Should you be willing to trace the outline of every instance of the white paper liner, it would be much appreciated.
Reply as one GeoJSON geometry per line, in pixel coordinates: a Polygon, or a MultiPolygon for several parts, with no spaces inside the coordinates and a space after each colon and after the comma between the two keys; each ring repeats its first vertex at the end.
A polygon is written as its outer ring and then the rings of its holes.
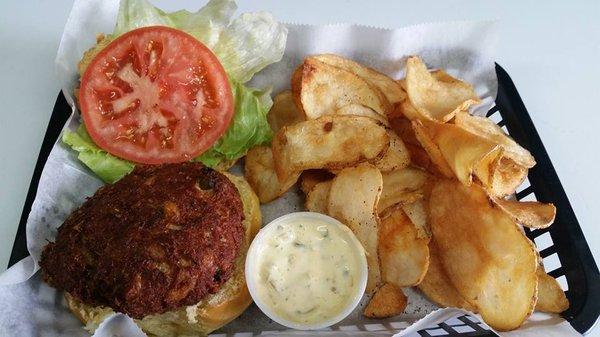
{"type": "MultiPolygon", "coordinates": [[[[292,71],[306,55],[329,52],[346,56],[386,73],[395,78],[402,78],[406,55],[420,55],[430,67],[446,69],[449,73],[473,84],[477,92],[485,100],[478,113],[485,113],[494,101],[497,87],[494,62],[496,40],[495,25],[490,22],[453,22],[417,25],[394,30],[344,24],[323,26],[290,24],[286,52],[281,62],[271,65],[252,79],[251,85],[258,87],[272,87],[275,92],[288,88],[292,71]]],[[[38,270],[37,262],[46,243],[53,240],[57,229],[67,216],[103,183],[76,159],[76,154],[59,141],[53,147],[41,176],[38,191],[27,222],[27,246],[31,255],[0,275],[0,334],[5,331],[16,336],[90,336],[68,310],[63,295],[42,282],[38,270]]],[[[64,30],[56,59],[57,74],[68,102],[73,106],[72,93],[78,82],[77,65],[84,51],[94,45],[96,33],[110,33],[114,27],[119,0],[76,0],[64,30]]],[[[386,320],[368,320],[360,314],[364,301],[354,313],[332,329],[318,332],[329,336],[390,335],[422,318],[437,308],[415,290],[406,289],[410,303],[405,314],[386,320]]],[[[270,321],[253,305],[242,316],[219,331],[224,334],[239,332],[262,333],[266,336],[286,329],[270,321]]],[[[117,313],[105,320],[93,336],[144,336],[130,318],[117,313]]],[[[283,214],[303,209],[302,196],[295,190],[262,208],[265,223],[283,214]]],[[[538,325],[559,329],[569,324],[555,316],[551,325],[534,320],[526,324],[522,330],[529,331],[538,325]]],[[[64,127],[75,131],[80,122],[75,112],[64,127]]],[[[286,335],[300,336],[316,334],[311,332],[284,331],[286,335]]]]}

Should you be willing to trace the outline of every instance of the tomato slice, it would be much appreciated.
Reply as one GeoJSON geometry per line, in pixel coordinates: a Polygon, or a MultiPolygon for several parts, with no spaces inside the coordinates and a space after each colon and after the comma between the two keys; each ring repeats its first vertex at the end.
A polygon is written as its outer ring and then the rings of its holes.
{"type": "Polygon", "coordinates": [[[91,62],[82,77],[79,94],[79,101],[83,120],[90,135],[96,144],[113,155],[135,162],[147,164],[156,164],[188,161],[207,150],[226,130],[233,116],[233,97],[226,73],[217,58],[204,44],[182,31],[162,26],[153,26],[133,30],[119,37],[106,46],[91,62]]]}

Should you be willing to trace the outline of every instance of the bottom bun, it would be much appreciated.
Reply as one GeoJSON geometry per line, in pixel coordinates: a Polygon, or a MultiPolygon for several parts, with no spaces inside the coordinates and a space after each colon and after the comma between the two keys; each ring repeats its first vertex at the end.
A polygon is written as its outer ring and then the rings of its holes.
{"type": "MultiPolygon", "coordinates": [[[[159,314],[151,315],[135,320],[136,324],[149,336],[191,336],[206,335],[230,322],[237,317],[253,302],[246,285],[244,269],[246,254],[250,243],[262,225],[262,216],[260,211],[258,198],[244,178],[224,173],[234,184],[238,188],[243,205],[245,234],[244,241],[240,249],[240,254],[237,259],[234,274],[221,287],[217,293],[208,296],[195,305],[189,306],[159,314]]],[[[114,313],[110,307],[95,307],[84,304],[67,293],[65,296],[70,309],[85,325],[85,329],[92,333],[96,330],[105,318],[114,313]]]]}

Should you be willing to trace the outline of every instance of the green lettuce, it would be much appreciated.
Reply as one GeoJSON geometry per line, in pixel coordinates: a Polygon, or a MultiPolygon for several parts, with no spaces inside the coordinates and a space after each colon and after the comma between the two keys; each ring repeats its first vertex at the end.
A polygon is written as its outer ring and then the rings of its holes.
{"type": "Polygon", "coordinates": [[[264,12],[245,13],[234,19],[232,18],[237,7],[233,0],[212,0],[206,5],[195,12],[183,10],[167,13],[155,7],[146,0],[121,0],[116,26],[112,36],[113,38],[134,29],[146,26],[157,25],[167,26],[179,29],[192,35],[209,47],[216,55],[231,78],[242,83],[247,82],[256,73],[268,65],[280,60],[284,52],[287,35],[287,28],[282,24],[276,21],[270,13],[264,12]]]}
{"type": "Polygon", "coordinates": [[[132,171],[135,165],[131,162],[118,158],[108,153],[97,146],[93,141],[87,132],[85,127],[82,123],[75,132],[65,131],[62,136],[62,141],[74,150],[78,152],[78,159],[93,171],[104,181],[108,183],[112,183],[119,180],[125,175],[132,171]]]}
{"type": "MultiPolygon", "coordinates": [[[[194,12],[184,10],[168,13],[152,5],[146,0],[121,0],[115,30],[107,38],[112,39],[131,30],[145,26],[160,25],[176,28],[187,32],[208,46],[218,58],[229,76],[234,98],[235,112],[231,123],[225,134],[208,150],[193,161],[199,161],[210,167],[223,167],[244,155],[250,148],[271,141],[272,133],[266,118],[267,113],[272,104],[269,92],[246,87],[242,84],[251,79],[253,75],[268,65],[280,60],[285,49],[287,29],[273,18],[271,14],[263,12],[245,13],[234,19],[233,15],[237,7],[233,0],[212,0],[205,6],[194,12]]],[[[78,158],[104,181],[108,183],[115,182],[132,170],[136,164],[111,155],[97,146],[91,139],[82,125],[76,132],[65,131],[62,138],[63,142],[79,153],[78,158]]]]}

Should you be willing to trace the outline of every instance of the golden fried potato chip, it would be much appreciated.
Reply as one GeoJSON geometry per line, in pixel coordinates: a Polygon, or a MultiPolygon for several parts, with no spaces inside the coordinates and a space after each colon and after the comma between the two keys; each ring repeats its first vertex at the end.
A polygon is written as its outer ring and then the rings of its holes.
{"type": "Polygon", "coordinates": [[[535,309],[537,311],[552,313],[560,313],[569,308],[569,302],[559,284],[554,278],[545,272],[542,266],[540,266],[537,271],[538,281],[538,297],[535,309]]]}
{"type": "Polygon", "coordinates": [[[267,146],[258,146],[249,150],[245,159],[245,178],[257,194],[261,203],[266,203],[271,201],[282,195],[295,184],[299,176],[299,172],[290,173],[284,181],[280,181],[275,173],[273,161],[273,154],[271,148],[267,146]]]}
{"type": "Polygon", "coordinates": [[[535,305],[537,293],[537,278],[536,273],[538,258],[535,248],[509,216],[500,209],[491,205],[485,191],[477,185],[466,186],[455,180],[438,180],[432,190],[429,202],[431,229],[433,233],[433,239],[439,251],[442,264],[452,283],[464,299],[474,305],[487,324],[496,329],[504,331],[518,328],[532,312],[535,305]]]}
{"type": "Polygon", "coordinates": [[[308,211],[320,213],[327,214],[328,198],[332,183],[331,179],[330,181],[318,182],[309,192],[306,197],[305,206],[308,211]]]}
{"type": "Polygon", "coordinates": [[[432,165],[436,169],[431,171],[435,171],[448,178],[455,177],[451,167],[449,165],[438,146],[429,135],[425,127],[421,121],[415,120],[412,124],[415,136],[420,143],[422,147],[426,152],[429,156],[429,159],[432,165]]]}
{"type": "Polygon", "coordinates": [[[383,177],[383,189],[378,206],[379,211],[382,212],[386,209],[394,205],[401,203],[411,203],[418,199],[422,198],[423,194],[422,188],[426,182],[428,177],[428,174],[422,170],[416,168],[408,167],[403,169],[382,173],[383,177]]]}
{"type": "Polygon", "coordinates": [[[481,187],[475,184],[466,186],[455,180],[438,180],[432,190],[429,202],[430,208],[430,218],[433,240],[438,248],[443,267],[452,283],[461,295],[476,308],[487,324],[496,329],[504,331],[518,328],[534,310],[537,294],[537,278],[536,273],[538,258],[535,248],[506,213],[490,204],[487,194],[481,187]]]}
{"type": "Polygon", "coordinates": [[[473,116],[464,110],[457,114],[454,123],[465,130],[497,144],[503,148],[505,157],[511,159],[517,164],[526,168],[530,168],[534,166],[536,162],[533,156],[525,149],[518,144],[511,138],[497,125],[490,119],[485,117],[473,116]]]}
{"type": "MultiPolygon", "coordinates": [[[[457,79],[446,73],[444,70],[439,69],[437,70],[430,71],[430,74],[437,80],[441,82],[445,82],[449,83],[456,82],[460,82],[461,81],[457,79]]],[[[406,82],[406,78],[402,78],[404,79],[396,80],[396,81],[404,91],[406,93],[407,89],[406,82]]]]}
{"type": "Polygon", "coordinates": [[[355,74],[372,85],[378,88],[385,96],[389,102],[393,104],[402,101],[406,99],[406,93],[399,84],[388,76],[370,68],[364,66],[354,61],[335,54],[321,54],[319,55],[314,55],[308,58],[313,58],[325,63],[348,71],[355,74]]]}
{"type": "Polygon", "coordinates": [[[510,216],[512,217],[514,221],[528,228],[545,228],[550,226],[554,221],[556,213],[556,207],[552,204],[548,204],[532,201],[522,201],[498,199],[494,199],[495,203],[510,216]]]}
{"type": "Polygon", "coordinates": [[[358,104],[349,104],[338,109],[332,114],[339,115],[349,115],[369,117],[376,120],[382,124],[388,126],[389,124],[387,117],[379,114],[372,109],[368,107],[358,104]]]}
{"type": "Polygon", "coordinates": [[[464,299],[456,289],[447,275],[442,265],[439,254],[434,242],[432,240],[429,244],[429,265],[426,275],[417,287],[424,293],[426,297],[437,304],[442,307],[452,307],[461,308],[473,312],[477,312],[475,308],[468,302],[464,299]]]}
{"type": "Polygon", "coordinates": [[[336,176],[330,172],[326,170],[316,169],[309,170],[303,171],[300,177],[300,188],[305,195],[309,193],[316,184],[325,181],[333,179],[336,176]]]}
{"type": "Polygon", "coordinates": [[[441,172],[445,172],[440,156],[444,159],[454,176],[467,186],[471,184],[474,175],[479,179],[490,195],[500,197],[513,193],[526,177],[527,169],[517,164],[511,159],[506,157],[504,148],[494,140],[482,137],[466,130],[458,125],[431,121],[412,121],[416,136],[430,155],[431,160],[436,163],[441,172]]]}
{"type": "Polygon", "coordinates": [[[421,239],[425,239],[429,240],[431,237],[431,231],[428,220],[427,216],[427,212],[425,202],[422,198],[411,203],[405,203],[401,204],[401,208],[410,219],[414,226],[417,232],[417,238],[421,239]]]}
{"type": "Polygon", "coordinates": [[[390,128],[402,139],[408,152],[412,164],[434,173],[439,173],[432,163],[427,152],[424,149],[416,137],[412,126],[412,122],[403,116],[395,116],[389,117],[390,128]]]}
{"type": "Polygon", "coordinates": [[[422,60],[415,56],[408,58],[406,66],[406,89],[410,103],[419,114],[420,118],[431,119],[443,122],[446,122],[453,118],[457,111],[467,110],[472,105],[476,104],[480,101],[471,85],[456,79],[451,78],[448,74],[442,73],[442,80],[435,77],[429,72],[422,60]]]}
{"type": "Polygon", "coordinates": [[[481,168],[482,172],[487,172],[490,162],[497,158],[501,153],[500,149],[497,144],[477,136],[453,124],[446,124],[434,122],[424,122],[425,131],[433,142],[437,147],[457,179],[467,186],[472,183],[472,177],[476,170],[481,168]],[[486,162],[489,165],[479,165],[486,162]]]}
{"type": "Polygon", "coordinates": [[[489,166],[489,168],[485,168],[482,170],[476,168],[475,173],[479,179],[483,184],[490,195],[501,198],[513,194],[526,178],[528,173],[528,169],[518,164],[511,159],[506,157],[502,154],[493,160],[489,166]]]}
{"type": "Polygon", "coordinates": [[[296,106],[297,110],[306,116],[302,106],[301,98],[300,96],[302,84],[303,64],[301,64],[293,71],[291,78],[291,89],[292,99],[296,106]]]}
{"type": "Polygon", "coordinates": [[[381,222],[379,232],[379,242],[378,251],[379,255],[381,272],[383,281],[401,287],[414,286],[420,283],[427,271],[429,261],[428,238],[419,239],[417,230],[415,226],[401,208],[396,206],[386,210],[381,217],[381,222]]]}
{"type": "Polygon", "coordinates": [[[393,111],[395,111],[399,112],[402,116],[410,120],[418,120],[423,117],[422,116],[419,111],[417,111],[408,99],[406,100],[401,102],[396,105],[396,109],[393,111]]]}
{"type": "Polygon", "coordinates": [[[410,162],[410,155],[404,143],[401,138],[397,135],[390,129],[388,129],[388,134],[390,141],[390,145],[388,149],[382,158],[374,162],[374,165],[378,168],[383,172],[388,172],[401,169],[409,166],[410,162]]]}
{"type": "Polygon", "coordinates": [[[392,284],[386,283],[377,290],[365,308],[363,315],[369,318],[385,318],[395,316],[401,314],[405,309],[408,303],[406,295],[402,291],[402,289],[392,284]]]}
{"type": "Polygon", "coordinates": [[[389,146],[390,140],[386,129],[370,118],[355,116],[325,116],[318,119],[301,122],[290,126],[283,127],[275,136],[272,143],[275,169],[280,180],[286,182],[293,173],[309,169],[317,169],[321,168],[336,169],[352,166],[365,161],[375,161],[384,156],[389,146]]]}
{"type": "Polygon", "coordinates": [[[337,219],[348,226],[353,232],[366,251],[369,273],[366,292],[371,293],[377,288],[381,280],[378,252],[378,242],[379,220],[377,208],[383,185],[383,179],[379,170],[371,164],[364,163],[357,166],[344,169],[333,179],[328,200],[327,214],[337,219]]]}
{"type": "Polygon", "coordinates": [[[276,95],[273,101],[273,104],[267,115],[268,122],[274,132],[279,131],[282,127],[295,124],[304,120],[304,115],[297,109],[292,97],[291,91],[287,90],[276,95]]]}
{"type": "Polygon", "coordinates": [[[300,93],[294,92],[299,85],[292,86],[292,91],[294,96],[299,95],[301,106],[307,120],[314,119],[327,115],[333,114],[339,109],[347,105],[354,104],[359,104],[370,108],[384,117],[391,106],[383,94],[377,88],[358,76],[346,70],[335,67],[314,59],[307,58],[302,65],[302,73],[300,83],[300,93]]]}

